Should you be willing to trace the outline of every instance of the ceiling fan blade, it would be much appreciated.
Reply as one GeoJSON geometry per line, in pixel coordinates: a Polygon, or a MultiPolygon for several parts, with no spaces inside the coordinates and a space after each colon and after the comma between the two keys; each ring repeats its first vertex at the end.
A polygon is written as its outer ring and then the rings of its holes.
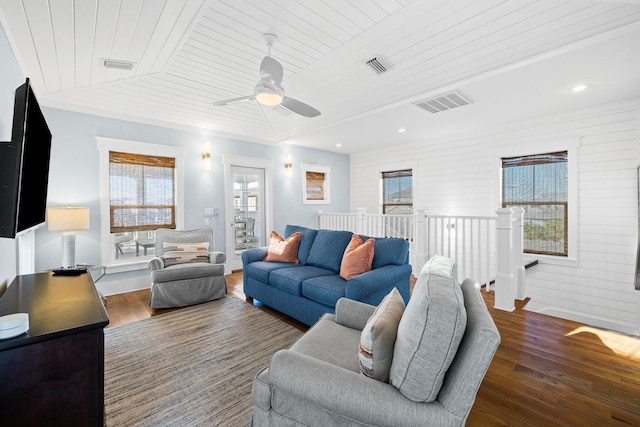
{"type": "Polygon", "coordinates": [[[270,84],[276,87],[280,86],[283,78],[283,67],[278,61],[273,58],[269,56],[265,56],[262,61],[260,67],[260,74],[262,81],[270,84]]]}
{"type": "Polygon", "coordinates": [[[295,99],[288,97],[284,97],[280,105],[289,110],[297,114],[310,118],[316,117],[321,114],[318,110],[314,108],[309,105],[295,99]]]}
{"type": "Polygon", "coordinates": [[[221,101],[215,102],[211,105],[216,106],[222,106],[237,103],[251,100],[255,99],[255,95],[249,95],[251,96],[247,96],[229,99],[221,101]]]}

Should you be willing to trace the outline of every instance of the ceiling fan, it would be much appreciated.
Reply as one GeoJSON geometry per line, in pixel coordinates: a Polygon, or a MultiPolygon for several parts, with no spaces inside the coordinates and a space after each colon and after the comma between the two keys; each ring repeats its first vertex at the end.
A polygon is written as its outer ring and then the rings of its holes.
{"type": "Polygon", "coordinates": [[[271,56],[271,48],[278,37],[273,34],[263,34],[268,47],[268,55],[263,58],[260,67],[260,81],[255,85],[254,95],[245,96],[216,102],[213,103],[214,106],[222,106],[255,99],[260,104],[271,107],[275,107],[279,105],[292,112],[310,118],[319,116],[321,113],[316,109],[307,104],[293,98],[285,96],[285,91],[281,84],[283,76],[283,68],[281,64],[271,56]]]}

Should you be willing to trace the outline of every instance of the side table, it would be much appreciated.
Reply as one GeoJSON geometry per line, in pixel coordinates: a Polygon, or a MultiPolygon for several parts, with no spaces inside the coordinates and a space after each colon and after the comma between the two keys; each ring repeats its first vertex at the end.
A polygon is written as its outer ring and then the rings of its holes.
{"type": "Polygon", "coordinates": [[[155,240],[149,239],[136,239],[136,256],[139,256],[139,251],[140,247],[142,247],[144,252],[145,257],[147,254],[147,249],[155,246],[155,240]]]}

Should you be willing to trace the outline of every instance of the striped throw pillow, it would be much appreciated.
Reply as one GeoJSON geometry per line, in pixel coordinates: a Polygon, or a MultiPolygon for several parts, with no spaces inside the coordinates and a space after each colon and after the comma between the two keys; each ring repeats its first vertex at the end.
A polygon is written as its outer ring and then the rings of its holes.
{"type": "Polygon", "coordinates": [[[209,242],[197,243],[171,243],[165,242],[163,245],[163,253],[162,257],[165,267],[180,264],[202,262],[209,262],[209,242]]]}
{"type": "Polygon", "coordinates": [[[405,308],[404,300],[395,287],[380,303],[367,322],[361,333],[359,356],[360,365],[362,374],[368,377],[385,382],[389,382],[389,374],[393,357],[395,342],[399,323],[405,308]]]}

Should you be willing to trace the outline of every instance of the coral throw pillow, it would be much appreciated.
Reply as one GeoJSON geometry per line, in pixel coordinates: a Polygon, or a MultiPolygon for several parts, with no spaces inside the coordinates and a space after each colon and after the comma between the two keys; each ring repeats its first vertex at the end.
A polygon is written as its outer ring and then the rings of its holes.
{"type": "Polygon", "coordinates": [[[270,240],[266,256],[263,261],[270,262],[299,263],[297,256],[301,236],[301,232],[296,232],[290,235],[287,239],[283,239],[276,231],[271,231],[270,240]]]}
{"type": "Polygon", "coordinates": [[[369,238],[365,243],[357,234],[353,234],[350,242],[345,250],[342,260],[340,270],[340,276],[346,280],[348,280],[355,276],[371,270],[374,253],[374,249],[375,239],[369,238]]]}

